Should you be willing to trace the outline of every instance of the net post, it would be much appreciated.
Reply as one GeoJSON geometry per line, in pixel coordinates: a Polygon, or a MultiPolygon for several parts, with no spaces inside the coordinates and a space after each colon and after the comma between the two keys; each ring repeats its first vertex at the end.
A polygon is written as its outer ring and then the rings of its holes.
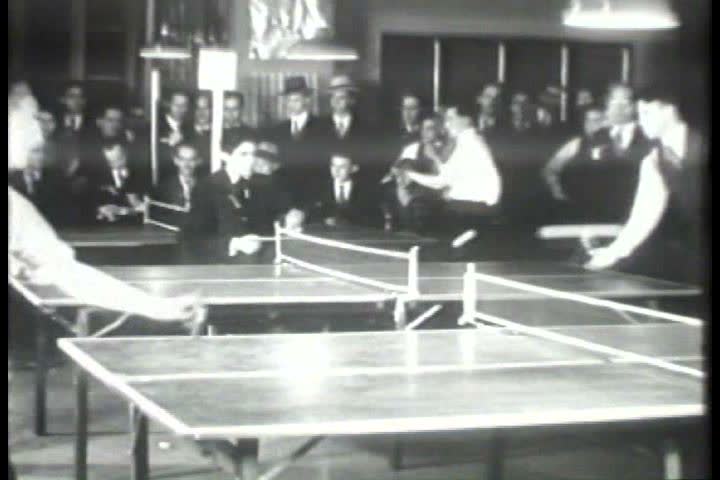
{"type": "Polygon", "coordinates": [[[476,268],[475,263],[467,263],[466,273],[463,276],[463,311],[457,323],[461,326],[473,323],[477,299],[476,276],[476,268]]]}
{"type": "Polygon", "coordinates": [[[143,224],[148,224],[150,219],[150,212],[149,214],[150,206],[150,197],[146,194],[143,199],[144,203],[143,216],[143,224]]]}
{"type": "Polygon", "coordinates": [[[409,253],[408,276],[408,293],[412,296],[418,296],[420,292],[419,291],[419,246],[415,246],[410,249],[409,253]]]}
{"type": "Polygon", "coordinates": [[[281,228],[280,223],[276,221],[274,224],[274,232],[275,252],[275,256],[274,263],[279,266],[282,262],[281,238],[281,228]]]}

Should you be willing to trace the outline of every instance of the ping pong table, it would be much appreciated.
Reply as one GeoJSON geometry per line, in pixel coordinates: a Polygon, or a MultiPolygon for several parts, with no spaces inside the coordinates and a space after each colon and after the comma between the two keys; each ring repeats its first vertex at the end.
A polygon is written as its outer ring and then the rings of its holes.
{"type": "MultiPolygon", "coordinates": [[[[77,364],[76,479],[87,479],[88,411],[88,374],[130,402],[132,419],[132,479],[149,479],[149,419],[175,435],[200,445],[200,450],[242,480],[274,478],[326,437],[337,435],[375,434],[408,435],[432,431],[492,431],[486,463],[488,479],[502,479],[506,434],[518,429],[561,428],[569,431],[595,426],[639,429],[662,424],[663,470],[666,478],[682,478],[682,452],[674,441],[677,429],[689,428],[705,414],[702,379],[650,366],[632,355],[648,356],[702,369],[701,328],[675,323],[616,324],[589,322],[578,316],[573,325],[545,326],[544,331],[606,345],[622,353],[604,355],[504,328],[482,327],[475,329],[200,337],[61,339],[58,346],[77,364]],[[311,437],[287,458],[262,469],[258,461],[260,440],[265,437],[311,437]]],[[[401,465],[403,452],[399,440],[391,456],[393,465],[401,465]]]]}
{"type": "MultiPolygon", "coordinates": [[[[345,244],[333,239],[309,237],[305,234],[284,232],[278,226],[276,251],[279,263],[274,265],[138,266],[102,268],[111,276],[154,294],[170,297],[194,294],[211,310],[208,320],[208,333],[214,333],[216,325],[212,307],[242,307],[241,315],[233,313],[230,318],[235,330],[241,328],[249,310],[269,308],[274,313],[279,307],[293,312],[304,307],[317,316],[324,312],[330,318],[342,318],[355,308],[363,318],[370,315],[391,319],[397,329],[418,324],[438,314],[446,304],[459,304],[463,297],[463,281],[466,265],[461,263],[418,262],[418,248],[414,247],[408,252],[380,251],[371,247],[345,244]],[[330,259],[351,257],[355,253],[379,263],[322,264],[311,265],[291,255],[308,252],[297,248],[301,239],[321,242],[320,255],[325,260],[326,251],[341,245],[341,255],[330,259]],[[286,235],[297,242],[283,242],[281,234],[286,235]]],[[[477,271],[541,285],[545,287],[599,298],[652,301],[669,298],[692,298],[702,293],[698,287],[611,272],[589,272],[573,265],[549,262],[483,262],[475,264],[477,271]]],[[[96,330],[93,325],[93,314],[98,310],[83,304],[55,285],[42,285],[10,277],[9,282],[26,300],[77,336],[104,335],[114,324],[96,330]],[[69,310],[76,318],[67,320],[63,310],[69,310]]],[[[47,330],[40,325],[36,328],[37,340],[35,430],[38,435],[46,434],[47,330]]],[[[528,302],[538,299],[536,294],[485,284],[477,293],[479,299],[489,302],[516,300],[528,302]]]]}

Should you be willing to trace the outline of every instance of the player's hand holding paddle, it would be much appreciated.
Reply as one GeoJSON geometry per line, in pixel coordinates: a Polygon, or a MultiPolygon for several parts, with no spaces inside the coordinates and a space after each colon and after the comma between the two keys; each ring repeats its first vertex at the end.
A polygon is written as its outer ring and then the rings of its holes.
{"type": "Polygon", "coordinates": [[[258,252],[262,246],[262,242],[259,236],[252,234],[241,237],[236,237],[231,239],[229,247],[229,257],[235,257],[240,252],[246,255],[252,255],[258,252]]]}
{"type": "Polygon", "coordinates": [[[584,268],[591,270],[602,270],[610,268],[617,264],[624,256],[620,255],[616,250],[611,247],[605,247],[601,248],[596,248],[587,252],[590,258],[584,265],[584,268]]]}

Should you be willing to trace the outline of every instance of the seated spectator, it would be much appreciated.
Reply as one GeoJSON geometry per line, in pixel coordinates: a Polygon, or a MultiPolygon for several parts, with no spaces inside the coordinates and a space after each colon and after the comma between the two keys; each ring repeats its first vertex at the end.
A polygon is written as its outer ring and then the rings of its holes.
{"type": "Polygon", "coordinates": [[[83,142],[90,130],[90,123],[86,109],[87,105],[87,100],[84,87],[79,83],[70,83],[66,88],[60,100],[61,107],[58,113],[59,125],[59,135],[65,139],[72,142],[83,142]]]}
{"type": "Polygon", "coordinates": [[[196,146],[199,158],[201,161],[196,170],[198,176],[202,177],[206,176],[210,173],[211,151],[212,110],[212,100],[209,94],[201,93],[196,97],[193,115],[193,125],[189,140],[192,143],[196,146]]]}
{"type": "Polygon", "coordinates": [[[476,103],[478,107],[477,126],[478,131],[486,136],[492,136],[503,128],[504,117],[502,113],[503,104],[502,99],[502,87],[496,83],[491,83],[484,86],[482,90],[476,97],[476,103]]]}
{"type": "Polygon", "coordinates": [[[113,142],[103,146],[102,150],[105,161],[104,167],[93,173],[90,179],[90,188],[92,192],[93,205],[97,220],[103,221],[114,222],[127,218],[142,211],[144,205],[142,199],[143,188],[141,178],[129,164],[126,146],[120,142],[113,142]]]}
{"type": "Polygon", "coordinates": [[[165,113],[160,117],[158,127],[158,137],[159,141],[158,150],[158,165],[159,177],[162,181],[163,177],[174,174],[173,155],[173,150],[180,142],[188,139],[191,135],[191,131],[189,114],[190,106],[190,97],[186,92],[180,91],[173,91],[165,104],[165,113]]]}
{"type": "Polygon", "coordinates": [[[501,189],[501,179],[490,151],[482,137],[475,130],[472,110],[465,105],[448,107],[445,117],[446,128],[449,136],[455,142],[455,146],[445,163],[441,164],[437,175],[427,174],[400,168],[395,170],[403,182],[402,176],[406,176],[408,180],[441,193],[445,203],[444,207],[446,226],[450,234],[457,230],[478,226],[493,214],[500,199],[501,189]]]}
{"type": "Polygon", "coordinates": [[[523,134],[531,131],[535,126],[535,122],[536,112],[534,107],[531,102],[528,94],[524,92],[517,92],[512,96],[509,108],[510,112],[510,131],[515,134],[523,134]]]}
{"type": "Polygon", "coordinates": [[[291,206],[288,194],[281,189],[273,176],[255,175],[254,166],[256,162],[258,145],[252,141],[246,140],[240,144],[226,160],[225,168],[217,171],[199,182],[193,193],[188,220],[181,233],[181,245],[185,259],[189,261],[216,262],[255,261],[263,243],[258,236],[272,234],[274,222],[284,218],[288,228],[299,228],[304,221],[304,214],[291,206]]]}
{"type": "Polygon", "coordinates": [[[401,110],[401,126],[399,134],[400,138],[400,144],[404,146],[417,140],[419,136],[420,126],[420,117],[422,113],[422,102],[420,98],[416,93],[408,92],[402,95],[400,108],[401,110]]]}
{"type": "Polygon", "coordinates": [[[231,153],[240,143],[246,140],[254,140],[256,136],[255,129],[245,124],[243,120],[244,96],[238,92],[227,92],[224,97],[223,106],[223,120],[222,145],[222,150],[227,153],[231,153]]]}
{"type": "Polygon", "coordinates": [[[319,221],[329,226],[348,225],[380,225],[379,211],[373,211],[373,201],[376,197],[369,190],[369,185],[358,179],[357,175],[359,168],[355,161],[348,155],[343,153],[334,153],[330,160],[330,175],[322,185],[310,212],[310,220],[319,221]]]}
{"type": "Polygon", "coordinates": [[[183,142],[175,146],[174,161],[177,171],[176,175],[165,179],[154,191],[152,198],[157,201],[185,208],[190,208],[193,189],[194,189],[198,179],[197,174],[198,166],[203,163],[199,156],[198,149],[194,144],[183,142]]]}
{"type": "Polygon", "coordinates": [[[38,144],[28,149],[26,157],[26,164],[22,170],[15,170],[9,173],[8,182],[14,189],[24,195],[53,226],[62,226],[68,223],[72,208],[68,201],[66,183],[61,174],[47,163],[46,150],[40,141],[38,144]]]}
{"type": "Polygon", "coordinates": [[[45,143],[45,165],[53,168],[57,168],[64,171],[65,164],[61,156],[62,150],[57,139],[57,123],[54,115],[47,110],[39,110],[36,116],[42,132],[45,143]]]}
{"type": "Polygon", "coordinates": [[[134,133],[125,127],[125,114],[121,107],[114,105],[108,105],[102,109],[96,123],[97,127],[84,148],[80,150],[81,156],[81,175],[92,176],[105,170],[107,162],[105,156],[104,149],[107,145],[116,143],[123,144],[127,152],[130,153],[134,144],[135,137],[134,133]]]}

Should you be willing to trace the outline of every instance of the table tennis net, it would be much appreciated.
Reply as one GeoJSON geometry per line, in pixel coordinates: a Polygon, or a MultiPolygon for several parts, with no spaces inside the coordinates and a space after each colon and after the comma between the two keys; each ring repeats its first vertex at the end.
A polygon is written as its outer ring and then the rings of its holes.
{"type": "Polygon", "coordinates": [[[285,229],[276,225],[276,262],[285,263],[347,281],[400,294],[416,294],[418,287],[418,248],[413,248],[408,251],[386,250],[312,235],[285,229]]]}
{"type": "Polygon", "coordinates": [[[654,365],[661,368],[699,377],[703,376],[699,366],[702,362],[702,321],[697,318],[667,312],[642,306],[599,298],[590,294],[578,293],[536,284],[527,279],[519,280],[477,273],[470,265],[463,281],[463,309],[460,324],[482,327],[489,326],[503,328],[511,332],[528,335],[595,353],[610,361],[620,359],[654,365]]]}

